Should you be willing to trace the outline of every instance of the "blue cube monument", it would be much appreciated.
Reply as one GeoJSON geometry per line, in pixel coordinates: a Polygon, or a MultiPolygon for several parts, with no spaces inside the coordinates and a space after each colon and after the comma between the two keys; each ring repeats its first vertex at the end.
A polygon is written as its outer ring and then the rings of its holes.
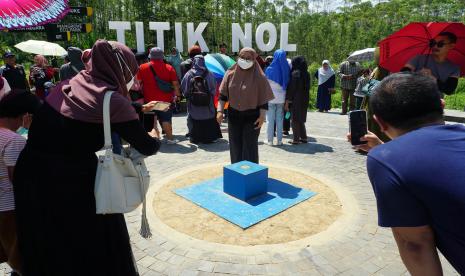
{"type": "Polygon", "coordinates": [[[268,168],[251,162],[245,161],[226,166],[223,168],[224,176],[211,179],[185,187],[175,189],[174,192],[180,196],[212,212],[228,221],[237,225],[243,229],[250,227],[293,206],[310,198],[316,194],[312,191],[297,187],[272,178],[268,178],[268,168]]]}
{"type": "Polygon", "coordinates": [[[268,168],[248,161],[242,161],[237,163],[226,166],[223,169],[224,180],[223,187],[223,191],[228,194],[243,201],[247,201],[252,198],[259,196],[267,192],[268,176],[268,168]]]}

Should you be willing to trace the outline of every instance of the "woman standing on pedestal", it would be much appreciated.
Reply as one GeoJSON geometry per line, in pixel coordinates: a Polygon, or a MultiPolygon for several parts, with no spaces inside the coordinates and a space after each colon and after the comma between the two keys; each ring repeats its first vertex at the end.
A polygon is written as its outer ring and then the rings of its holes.
{"type": "Polygon", "coordinates": [[[259,162],[258,149],[258,138],[261,127],[264,121],[268,107],[268,102],[274,98],[271,88],[260,66],[256,60],[257,54],[253,48],[244,47],[239,54],[238,62],[227,71],[220,86],[220,99],[217,117],[218,123],[221,123],[223,119],[223,112],[226,101],[229,101],[228,113],[229,113],[228,125],[230,149],[231,163],[235,163],[245,160],[257,163],[259,162]]]}

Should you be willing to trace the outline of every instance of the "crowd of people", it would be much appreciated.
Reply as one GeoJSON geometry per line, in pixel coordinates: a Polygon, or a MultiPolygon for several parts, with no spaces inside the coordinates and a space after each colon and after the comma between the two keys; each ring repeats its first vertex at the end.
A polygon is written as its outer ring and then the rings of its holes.
{"type": "MultiPolygon", "coordinates": [[[[208,69],[200,47],[196,45],[190,47],[186,61],[175,47],[166,57],[162,49],[153,46],[147,53],[135,54],[126,46],[118,42],[98,40],[91,49],[68,48],[67,62],[59,69],[49,66],[46,57],[36,55],[27,80],[24,66],[16,64],[15,55],[10,52],[4,54],[5,65],[1,68],[0,89],[0,262],[7,261],[13,270],[13,275],[62,275],[63,271],[82,268],[94,275],[138,275],[123,214],[99,215],[95,213],[94,183],[97,164],[95,153],[103,147],[102,109],[105,92],[114,90],[110,103],[110,117],[114,152],[118,153],[124,140],[146,157],[155,154],[160,148],[163,135],[167,145],[179,143],[173,133],[172,116],[182,98],[186,98],[188,137],[191,143],[213,143],[222,137],[221,124],[227,121],[231,164],[244,160],[259,163],[258,139],[261,128],[266,121],[266,145],[283,146],[283,135],[292,127],[293,139],[288,142],[295,145],[308,143],[306,127],[311,82],[307,62],[302,55],[288,59],[286,51],[279,49],[263,60],[254,49],[246,47],[239,52],[236,64],[229,68],[220,83],[208,69]],[[29,129],[27,140],[16,132],[21,127],[29,129]],[[59,73],[60,82],[53,82],[59,73]]],[[[465,175],[463,145],[465,129],[462,125],[445,125],[442,118],[444,105],[443,94],[455,91],[461,68],[446,59],[448,50],[452,49],[457,39],[452,33],[441,33],[436,39],[431,55],[414,57],[399,73],[388,76],[367,94],[366,86],[371,80],[384,78],[383,68],[363,69],[357,61],[345,60],[335,72],[327,59],[313,75],[318,81],[316,108],[322,113],[331,110],[331,96],[336,88],[336,77],[341,78],[342,100],[342,114],[361,108],[367,109],[370,123],[365,145],[357,146],[358,150],[368,152],[367,169],[378,203],[379,225],[392,228],[403,261],[412,275],[440,275],[441,268],[436,248],[440,250],[459,273],[465,273],[465,225],[460,217],[465,211],[465,190],[460,185],[465,175]]],[[[220,54],[228,55],[226,44],[220,44],[220,54]]]]}

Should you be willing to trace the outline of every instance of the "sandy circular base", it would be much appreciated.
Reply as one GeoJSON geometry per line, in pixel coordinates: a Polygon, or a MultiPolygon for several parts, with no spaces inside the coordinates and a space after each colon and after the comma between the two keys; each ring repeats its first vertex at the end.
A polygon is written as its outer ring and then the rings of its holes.
{"type": "Polygon", "coordinates": [[[222,166],[200,169],[187,173],[164,185],[157,191],[154,197],[153,206],[156,214],[165,224],[178,231],[191,236],[197,239],[219,243],[245,246],[283,243],[302,239],[326,230],[341,214],[341,204],[336,195],[327,185],[307,175],[297,172],[273,167],[269,167],[269,177],[303,188],[309,189],[317,193],[315,196],[245,230],[231,223],[179,196],[174,193],[174,189],[187,186],[213,178],[222,176],[222,166]]]}

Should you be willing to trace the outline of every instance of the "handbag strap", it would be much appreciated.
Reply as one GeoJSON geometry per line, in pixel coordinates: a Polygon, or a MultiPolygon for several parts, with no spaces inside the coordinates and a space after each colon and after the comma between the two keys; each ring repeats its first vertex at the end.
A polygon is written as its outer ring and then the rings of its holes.
{"type": "Polygon", "coordinates": [[[103,104],[103,115],[104,135],[104,142],[105,140],[104,148],[107,149],[111,149],[112,147],[111,133],[110,114],[110,101],[111,97],[114,92],[115,91],[107,91],[105,94],[103,104]]]}

